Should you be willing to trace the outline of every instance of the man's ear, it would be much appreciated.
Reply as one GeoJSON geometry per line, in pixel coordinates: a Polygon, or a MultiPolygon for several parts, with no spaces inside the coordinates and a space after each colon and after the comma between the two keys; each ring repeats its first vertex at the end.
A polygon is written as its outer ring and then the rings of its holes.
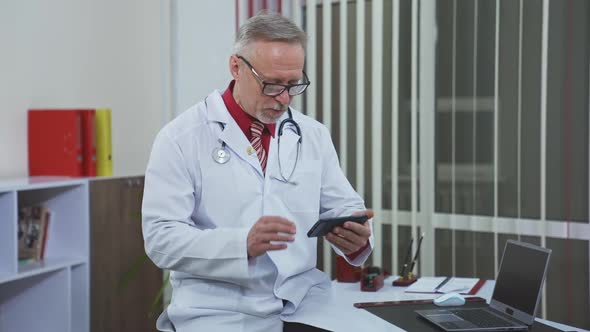
{"type": "Polygon", "coordinates": [[[237,80],[239,76],[239,60],[236,55],[231,55],[229,59],[229,66],[230,72],[234,80],[237,80]]]}

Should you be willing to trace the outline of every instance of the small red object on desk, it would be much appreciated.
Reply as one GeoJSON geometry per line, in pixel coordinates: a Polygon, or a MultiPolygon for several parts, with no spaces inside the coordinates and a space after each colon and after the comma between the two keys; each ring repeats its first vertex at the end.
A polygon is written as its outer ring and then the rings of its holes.
{"type": "Polygon", "coordinates": [[[375,292],[382,288],[384,284],[384,275],[380,268],[372,266],[374,267],[367,267],[362,270],[361,277],[361,291],[366,291],[375,292]]]}
{"type": "Polygon", "coordinates": [[[354,266],[349,264],[343,257],[337,255],[336,260],[336,278],[338,282],[356,282],[360,281],[361,277],[361,267],[354,266]]]}

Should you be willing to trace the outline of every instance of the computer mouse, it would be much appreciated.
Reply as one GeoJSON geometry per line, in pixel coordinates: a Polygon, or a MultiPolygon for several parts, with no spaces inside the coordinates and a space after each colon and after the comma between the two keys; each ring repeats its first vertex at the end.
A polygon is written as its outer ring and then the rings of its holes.
{"type": "Polygon", "coordinates": [[[466,301],[464,297],[458,293],[454,292],[449,292],[451,293],[446,293],[442,295],[435,299],[434,299],[433,303],[438,306],[459,306],[464,305],[466,301]]]}

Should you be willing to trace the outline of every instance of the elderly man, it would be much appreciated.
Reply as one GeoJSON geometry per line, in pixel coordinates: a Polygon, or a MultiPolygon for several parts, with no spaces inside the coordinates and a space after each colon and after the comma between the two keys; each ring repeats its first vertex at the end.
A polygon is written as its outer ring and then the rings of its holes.
{"type": "MultiPolygon", "coordinates": [[[[330,134],[325,126],[289,107],[293,99],[304,92],[311,83],[304,71],[306,36],[293,22],[277,14],[260,14],[248,20],[239,30],[228,66],[233,79],[224,92],[215,91],[164,127],[155,140],[146,173],[143,207],[143,230],[146,252],[157,266],[171,270],[172,302],[158,320],[158,328],[164,331],[320,331],[318,327],[285,322],[310,301],[312,290],[329,288],[329,278],[317,268],[317,240],[305,234],[318,219],[359,214],[373,215],[342,173],[330,134]]],[[[325,236],[335,251],[353,265],[361,265],[372,251],[371,221],[361,224],[348,221],[325,236]]]]}

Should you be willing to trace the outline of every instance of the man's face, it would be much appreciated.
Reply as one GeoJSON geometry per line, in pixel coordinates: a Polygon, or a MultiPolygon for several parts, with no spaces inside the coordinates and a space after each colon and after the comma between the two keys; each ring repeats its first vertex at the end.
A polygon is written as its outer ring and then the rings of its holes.
{"type": "MultiPolygon", "coordinates": [[[[250,44],[244,54],[239,54],[250,63],[263,81],[267,83],[292,84],[298,83],[302,80],[304,63],[304,51],[301,45],[297,43],[258,41],[250,44]]],[[[286,112],[293,97],[285,91],[279,95],[272,97],[263,94],[261,81],[255,75],[244,61],[233,55],[230,59],[230,70],[236,82],[233,95],[239,105],[243,108],[245,112],[264,123],[276,123],[281,116],[286,112]]]]}

